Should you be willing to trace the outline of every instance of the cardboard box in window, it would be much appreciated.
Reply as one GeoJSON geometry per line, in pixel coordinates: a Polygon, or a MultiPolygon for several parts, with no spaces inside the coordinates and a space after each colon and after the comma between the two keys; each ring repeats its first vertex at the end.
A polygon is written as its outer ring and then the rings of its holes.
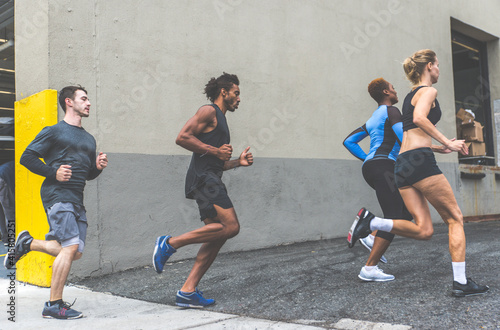
{"type": "Polygon", "coordinates": [[[481,156],[485,156],[486,154],[485,143],[483,142],[466,142],[466,144],[469,150],[469,154],[467,156],[463,156],[461,157],[481,156]]]}
{"type": "Polygon", "coordinates": [[[466,111],[465,109],[461,108],[460,108],[456,115],[456,117],[460,119],[462,121],[462,125],[465,125],[473,123],[475,118],[473,114],[470,110],[466,111]]]}
{"type": "Polygon", "coordinates": [[[461,135],[463,139],[468,142],[484,142],[483,131],[483,126],[478,122],[475,122],[475,121],[470,124],[462,125],[461,128],[461,135]]]}

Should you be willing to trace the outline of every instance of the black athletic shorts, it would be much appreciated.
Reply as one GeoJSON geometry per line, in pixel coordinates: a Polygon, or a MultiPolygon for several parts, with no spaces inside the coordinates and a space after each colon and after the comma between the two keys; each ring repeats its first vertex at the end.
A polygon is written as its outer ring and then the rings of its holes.
{"type": "Polygon", "coordinates": [[[220,178],[215,175],[206,176],[204,183],[193,191],[192,194],[198,205],[200,214],[201,222],[208,218],[213,218],[217,216],[217,212],[214,206],[214,204],[224,209],[228,209],[234,207],[227,193],[226,187],[220,178]]]}
{"type": "Polygon", "coordinates": [[[397,158],[394,171],[396,184],[398,188],[401,188],[413,185],[413,184],[431,176],[442,174],[436,162],[433,151],[427,147],[410,150],[400,154],[397,158]]]}

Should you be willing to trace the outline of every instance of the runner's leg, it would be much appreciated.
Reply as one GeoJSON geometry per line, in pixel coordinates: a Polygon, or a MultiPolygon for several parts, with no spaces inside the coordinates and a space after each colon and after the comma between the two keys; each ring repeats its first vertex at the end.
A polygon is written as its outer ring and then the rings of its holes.
{"type": "MultiPolygon", "coordinates": [[[[217,256],[220,249],[226,241],[228,239],[235,236],[239,231],[239,223],[234,208],[224,209],[216,205],[214,205],[217,211],[217,217],[212,219],[205,219],[206,226],[217,224],[221,225],[226,229],[221,231],[226,235],[216,239],[205,243],[201,246],[192,269],[186,281],[181,289],[184,292],[193,292],[203,276],[209,268],[217,256]]],[[[192,240],[197,242],[202,237],[210,237],[205,235],[205,233],[197,231],[198,237],[194,233],[192,240]]]]}

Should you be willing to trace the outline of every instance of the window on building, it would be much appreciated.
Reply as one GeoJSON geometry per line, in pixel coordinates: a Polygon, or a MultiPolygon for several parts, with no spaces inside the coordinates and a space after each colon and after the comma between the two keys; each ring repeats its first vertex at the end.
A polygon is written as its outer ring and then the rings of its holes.
{"type": "Polygon", "coordinates": [[[468,124],[463,124],[462,120],[457,118],[457,136],[466,140],[470,150],[469,156],[459,158],[459,163],[490,165],[495,165],[495,161],[493,137],[493,127],[490,100],[486,43],[479,41],[455,31],[452,31],[452,48],[454,83],[455,101],[456,113],[464,114],[465,109],[467,114],[474,113],[474,119],[468,118],[468,124]]]}

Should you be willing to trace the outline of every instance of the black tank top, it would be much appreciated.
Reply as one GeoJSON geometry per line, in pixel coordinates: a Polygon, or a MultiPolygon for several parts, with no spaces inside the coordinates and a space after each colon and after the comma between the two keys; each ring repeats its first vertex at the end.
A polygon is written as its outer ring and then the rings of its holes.
{"type": "MultiPolygon", "coordinates": [[[[402,113],[403,131],[407,131],[414,128],[418,128],[418,126],[414,124],[413,119],[414,107],[411,103],[412,99],[416,93],[419,89],[425,87],[429,86],[419,86],[408,94],[405,98],[402,108],[402,113]]],[[[435,107],[431,108],[427,117],[433,125],[437,124],[441,117],[441,111],[438,100],[435,98],[435,107]]]]}
{"type": "MultiPolygon", "coordinates": [[[[222,177],[224,161],[214,156],[204,154],[193,153],[192,157],[186,177],[185,188],[186,197],[193,198],[193,191],[205,182],[208,176],[216,176],[220,179],[222,177]]],[[[225,116],[217,105],[211,103],[211,106],[215,108],[216,113],[217,125],[214,130],[207,133],[202,133],[196,136],[200,141],[213,147],[218,148],[225,144],[230,144],[230,135],[229,130],[225,116]]]]}

